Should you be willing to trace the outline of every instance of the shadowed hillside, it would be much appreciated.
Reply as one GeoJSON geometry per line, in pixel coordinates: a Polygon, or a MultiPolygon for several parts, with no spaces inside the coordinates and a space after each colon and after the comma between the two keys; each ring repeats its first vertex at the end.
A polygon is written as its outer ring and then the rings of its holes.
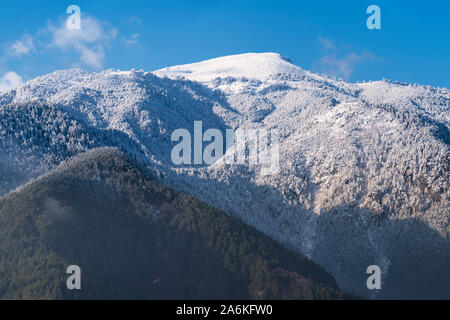
{"type": "Polygon", "coordinates": [[[352,298],[339,290],[334,279],[319,266],[309,260],[282,247],[267,237],[231,217],[196,200],[156,183],[146,171],[135,166],[118,149],[102,148],[78,156],[60,165],[57,169],[0,199],[0,299],[24,298],[29,299],[241,299],[329,299],[352,298]],[[68,265],[79,265],[82,270],[82,291],[69,291],[66,287],[68,265]]]}

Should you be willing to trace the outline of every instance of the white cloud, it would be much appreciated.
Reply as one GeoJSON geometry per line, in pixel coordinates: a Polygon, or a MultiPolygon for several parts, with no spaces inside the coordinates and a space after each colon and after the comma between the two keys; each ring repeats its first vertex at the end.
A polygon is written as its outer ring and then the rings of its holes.
{"type": "Polygon", "coordinates": [[[7,73],[2,77],[0,77],[0,92],[10,90],[15,88],[21,85],[23,82],[22,78],[16,73],[12,71],[11,71],[7,73]]]}
{"type": "Polygon", "coordinates": [[[22,40],[18,40],[8,46],[7,51],[8,55],[14,57],[19,57],[30,54],[31,52],[35,50],[34,42],[31,36],[29,35],[25,35],[22,40]]]}
{"type": "Polygon", "coordinates": [[[348,79],[358,65],[364,62],[372,60],[376,58],[372,53],[368,52],[364,52],[360,54],[352,52],[339,58],[333,54],[326,55],[320,59],[320,63],[323,68],[325,68],[325,72],[330,76],[335,77],[343,77],[344,79],[348,79]]]}
{"type": "Polygon", "coordinates": [[[337,78],[340,77],[347,79],[352,75],[357,66],[365,62],[377,60],[377,57],[369,51],[364,51],[359,53],[341,45],[336,45],[335,42],[329,39],[319,36],[318,40],[324,52],[324,56],[315,63],[317,69],[331,77],[337,78]]]}
{"type": "Polygon", "coordinates": [[[143,23],[142,19],[136,16],[131,16],[128,18],[128,22],[133,23],[141,24],[143,23]]]}
{"type": "Polygon", "coordinates": [[[318,38],[318,40],[321,45],[323,50],[331,50],[336,48],[334,42],[331,40],[323,37],[319,35],[318,38]]]}
{"type": "Polygon", "coordinates": [[[124,43],[128,46],[132,46],[138,44],[139,42],[140,34],[136,33],[127,38],[123,37],[123,39],[124,43]]]}
{"type": "Polygon", "coordinates": [[[103,67],[104,62],[105,58],[105,53],[103,47],[100,46],[96,48],[92,49],[89,48],[85,46],[82,45],[78,47],[79,49],[80,56],[80,60],[87,65],[98,69],[102,67],[103,67]]]}
{"type": "MultiPolygon", "coordinates": [[[[53,21],[49,21],[46,26],[39,30],[34,35],[25,35],[20,39],[6,44],[4,48],[4,54],[0,56],[0,63],[6,65],[9,59],[14,58],[22,58],[28,55],[35,54],[44,55],[53,53],[59,50],[64,52],[64,57],[61,61],[67,62],[66,54],[76,57],[70,66],[77,66],[98,69],[102,69],[105,63],[108,49],[115,44],[114,40],[119,38],[119,31],[107,22],[99,20],[87,14],[83,13],[81,17],[81,30],[71,30],[67,28],[66,17],[61,17],[58,22],[53,21]]],[[[120,43],[124,46],[130,47],[138,44],[141,35],[138,32],[126,37],[124,36],[120,37],[120,43]]],[[[140,24],[143,21],[138,17],[128,17],[130,23],[140,24]]]]}
{"type": "Polygon", "coordinates": [[[52,35],[51,46],[53,46],[67,51],[72,50],[78,54],[80,59],[80,62],[88,66],[99,69],[103,67],[105,56],[105,48],[109,45],[110,41],[116,38],[118,33],[117,29],[113,28],[108,24],[89,16],[82,19],[82,30],[69,30],[66,26],[65,21],[56,27],[51,24],[48,25],[48,29],[52,35]]]}

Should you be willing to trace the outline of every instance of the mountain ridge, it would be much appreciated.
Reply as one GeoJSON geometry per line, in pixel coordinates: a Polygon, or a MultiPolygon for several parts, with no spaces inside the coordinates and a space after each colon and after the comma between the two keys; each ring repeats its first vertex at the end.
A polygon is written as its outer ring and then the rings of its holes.
{"type": "MultiPolygon", "coordinates": [[[[1,187],[0,195],[54,167],[67,158],[96,147],[111,146],[120,148],[151,168],[162,182],[199,199],[238,218],[287,246],[298,250],[323,266],[334,276],[343,288],[365,295],[369,294],[364,286],[365,266],[379,263],[387,280],[392,269],[401,280],[399,261],[407,260],[411,266],[422,263],[421,255],[430,256],[443,267],[449,265],[449,178],[450,156],[448,138],[450,119],[450,94],[448,89],[395,83],[386,81],[354,84],[305,73],[275,73],[263,79],[247,78],[240,73],[219,77],[208,71],[210,78],[200,82],[182,78],[159,77],[153,73],[143,71],[88,73],[77,70],[58,72],[30,81],[13,91],[0,95],[0,180],[5,186],[1,187]],[[276,130],[280,133],[280,173],[274,176],[262,177],[257,174],[258,166],[224,166],[218,162],[208,167],[181,167],[173,165],[170,155],[173,145],[169,136],[175,129],[184,128],[192,132],[194,121],[203,120],[204,129],[250,128],[276,130]],[[420,249],[413,260],[403,250],[409,241],[420,249]],[[17,168],[11,169],[9,163],[18,163],[17,168]]],[[[399,287],[387,289],[386,297],[408,294],[412,290],[399,287]]],[[[448,276],[444,274],[441,283],[448,283],[448,276]]],[[[277,62],[287,63],[278,56],[277,62]]]]}

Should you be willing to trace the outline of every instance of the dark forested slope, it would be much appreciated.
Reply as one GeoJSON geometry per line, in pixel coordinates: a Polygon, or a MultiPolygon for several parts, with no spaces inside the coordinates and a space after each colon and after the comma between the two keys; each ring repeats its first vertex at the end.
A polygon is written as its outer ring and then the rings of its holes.
{"type": "Polygon", "coordinates": [[[335,280],[319,266],[309,260],[282,247],[267,237],[233,218],[194,199],[156,183],[145,170],[138,168],[116,149],[102,148],[78,156],[60,165],[57,169],[0,199],[0,298],[55,299],[132,299],[324,299],[351,298],[338,289],[335,280]],[[68,265],[79,265],[82,270],[82,290],[70,291],[66,286],[68,265]]]}

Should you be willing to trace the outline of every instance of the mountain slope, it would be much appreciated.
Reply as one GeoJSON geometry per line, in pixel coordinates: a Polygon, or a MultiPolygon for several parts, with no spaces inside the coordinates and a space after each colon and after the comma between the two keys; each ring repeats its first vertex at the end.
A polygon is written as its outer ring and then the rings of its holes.
{"type": "Polygon", "coordinates": [[[0,298],[7,299],[206,299],[328,299],[351,298],[338,290],[334,279],[319,266],[305,258],[281,247],[268,238],[221,212],[160,184],[116,149],[104,148],[90,151],[61,164],[58,168],[1,199],[0,206],[0,298]],[[69,291],[65,287],[67,277],[66,268],[74,264],[80,266],[82,271],[82,291],[69,291]]]}
{"type": "Polygon", "coordinates": [[[31,178],[36,177],[77,153],[101,146],[117,146],[138,163],[150,168],[158,179],[172,188],[180,190],[238,218],[286,246],[303,253],[324,267],[335,277],[341,287],[360,294],[373,295],[365,287],[366,267],[376,263],[382,268],[384,285],[379,297],[448,297],[450,278],[446,271],[450,265],[449,225],[450,175],[450,91],[443,89],[384,81],[354,84],[334,80],[302,70],[277,54],[248,54],[215,59],[201,63],[162,69],[154,73],[106,71],[92,74],[77,70],[61,71],[32,80],[19,88],[0,96],[0,194],[4,194],[31,178]],[[175,143],[171,141],[171,134],[181,127],[193,133],[193,122],[203,121],[203,129],[256,128],[280,132],[280,171],[274,176],[260,176],[258,165],[225,165],[220,161],[210,166],[175,166],[170,157],[175,143]]]}

